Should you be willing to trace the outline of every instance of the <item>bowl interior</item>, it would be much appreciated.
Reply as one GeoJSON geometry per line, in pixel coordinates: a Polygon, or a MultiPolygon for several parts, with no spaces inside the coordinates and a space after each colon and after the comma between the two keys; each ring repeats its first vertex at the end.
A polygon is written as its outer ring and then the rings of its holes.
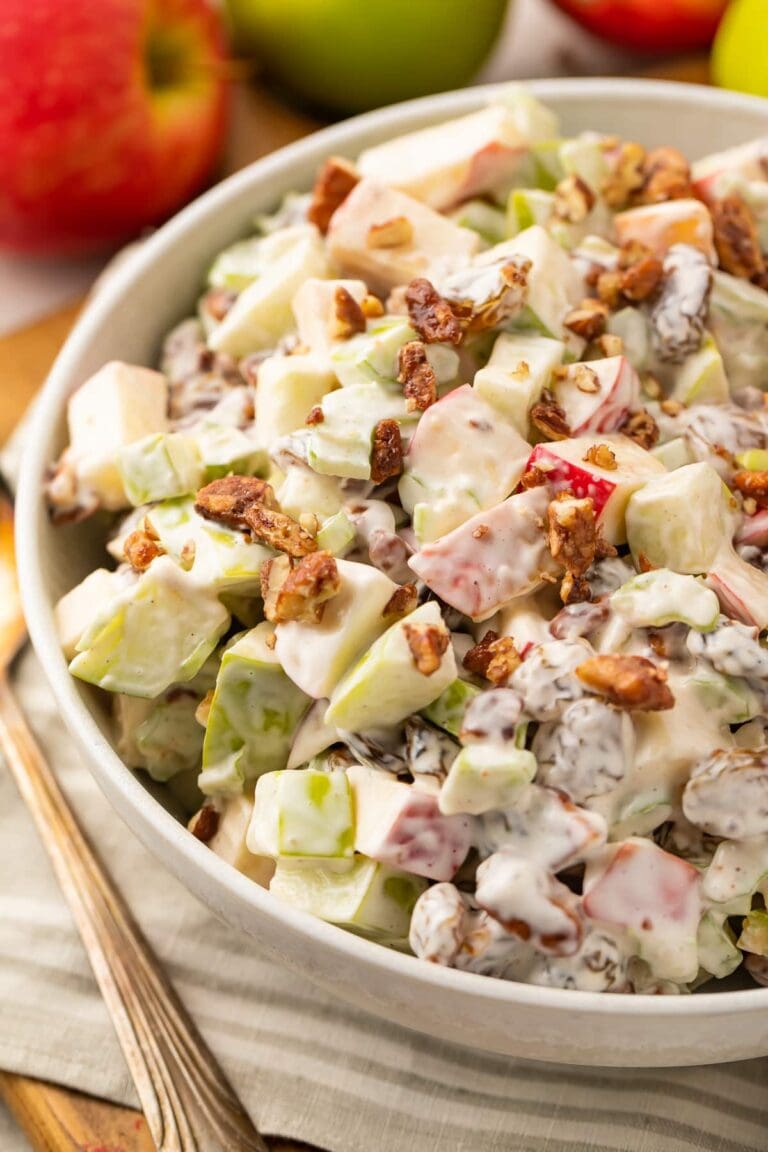
{"type": "MultiPolygon", "coordinates": [[[[68,723],[91,752],[92,768],[121,813],[148,844],[187,879],[196,872],[195,891],[219,907],[226,889],[228,917],[250,928],[246,905],[259,904],[261,914],[296,924],[299,931],[341,951],[356,950],[372,964],[384,950],[288,910],[265,909],[261,893],[253,894],[251,884],[215,859],[171,818],[114,754],[108,710],[103,696],[70,678],[56,640],[51,609],[59,597],[95,567],[104,564],[104,525],[97,523],[55,529],[50,525],[40,496],[45,469],[65,444],[65,397],[105,362],[114,358],[154,366],[166,331],[193,310],[209,263],[221,248],[248,233],[255,213],[272,209],[286,190],[310,188],[319,161],[334,152],[353,157],[364,145],[480,107],[494,90],[489,87],[441,96],[370,114],[323,132],[269,157],[221,184],[177,216],[117,269],[90,303],[54,367],[36,409],[24,460],[18,507],[19,555],[25,604],[32,637],[68,723]]],[[[768,133],[768,102],[688,86],[636,81],[541,81],[530,87],[560,115],[566,135],[590,129],[613,132],[650,146],[669,144],[693,158],[768,133]]],[[[531,990],[454,972],[420,974],[423,981],[470,981],[479,994],[500,999],[535,995],[569,1007],[603,998],[558,990],[531,990]],[[480,984],[500,986],[480,990],[480,984]]],[[[404,957],[381,962],[391,968],[416,962],[404,957]]],[[[733,995],[768,998],[768,991],[754,990],[733,995]]],[[[714,999],[706,994],[685,1001],[714,999]]]]}

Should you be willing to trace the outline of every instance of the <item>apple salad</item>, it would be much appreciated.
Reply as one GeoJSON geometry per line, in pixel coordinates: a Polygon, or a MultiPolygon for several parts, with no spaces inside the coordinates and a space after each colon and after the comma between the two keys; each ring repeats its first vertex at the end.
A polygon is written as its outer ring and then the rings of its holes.
{"type": "Polygon", "coordinates": [[[601,992],[686,993],[736,972],[768,984],[768,602],[768,137],[698,161],[595,131],[564,139],[554,115],[521,89],[469,115],[324,163],[311,192],[293,194],[212,262],[196,312],[167,335],[158,371],[112,361],[81,385],[68,402],[69,445],[50,473],[46,497],[57,522],[99,516],[109,558],[58,603],[58,630],[73,676],[112,694],[119,752],[127,765],[166,785],[191,817],[191,834],[282,902],[437,965],[534,984],[601,992]]]}

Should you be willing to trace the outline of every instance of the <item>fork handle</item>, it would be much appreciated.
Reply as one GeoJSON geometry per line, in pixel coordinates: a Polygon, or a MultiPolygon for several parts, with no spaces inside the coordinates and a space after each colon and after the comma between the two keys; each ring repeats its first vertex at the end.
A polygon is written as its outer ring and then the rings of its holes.
{"type": "Polygon", "coordinates": [[[157,1152],[266,1152],[267,1148],[179,999],[122,898],[80,828],[13,695],[5,675],[0,676],[0,745],[21,794],[33,817],[78,928],[136,1088],[157,1152]]]}

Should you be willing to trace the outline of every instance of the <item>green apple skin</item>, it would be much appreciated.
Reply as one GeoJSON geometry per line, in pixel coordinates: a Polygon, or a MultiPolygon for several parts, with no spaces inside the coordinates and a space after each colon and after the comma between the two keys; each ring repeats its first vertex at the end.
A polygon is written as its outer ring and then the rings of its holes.
{"type": "Polygon", "coordinates": [[[297,97],[319,107],[347,114],[465,85],[479,69],[500,31],[508,0],[472,0],[471,13],[465,0],[369,0],[368,4],[356,0],[226,0],[237,50],[254,55],[268,73],[297,97]]]}
{"type": "Polygon", "coordinates": [[[480,689],[467,681],[460,679],[456,679],[443,691],[439,697],[422,710],[422,714],[434,724],[454,736],[458,737],[462,727],[465,712],[474,697],[479,694],[480,689]]]}

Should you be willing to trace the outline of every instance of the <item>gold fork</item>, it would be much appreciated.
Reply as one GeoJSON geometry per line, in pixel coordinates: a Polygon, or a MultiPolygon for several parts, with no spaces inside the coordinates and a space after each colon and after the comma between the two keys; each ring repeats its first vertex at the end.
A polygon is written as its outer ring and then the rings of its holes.
{"type": "Polygon", "coordinates": [[[9,686],[8,673],[27,636],[18,590],[13,533],[13,505],[0,491],[0,745],[20,792],[34,819],[80,933],[130,1071],[157,1152],[268,1152],[267,1145],[258,1133],[172,987],[121,896],[81,830],[21,712],[9,686]]]}

